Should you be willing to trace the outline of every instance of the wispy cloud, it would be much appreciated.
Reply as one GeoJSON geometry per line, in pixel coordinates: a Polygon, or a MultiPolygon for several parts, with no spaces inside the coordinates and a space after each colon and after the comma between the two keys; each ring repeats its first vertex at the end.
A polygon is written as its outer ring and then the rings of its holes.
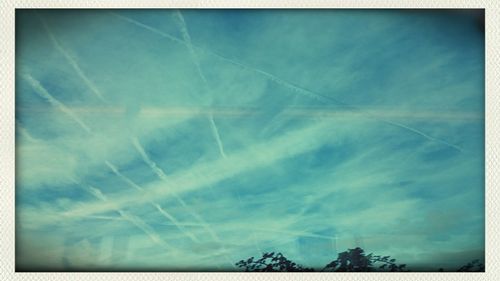
{"type": "Polygon", "coordinates": [[[207,222],[205,222],[203,218],[198,214],[173,190],[172,191],[173,186],[170,182],[166,175],[161,168],[157,166],[155,162],[152,161],[146,153],[144,149],[137,138],[132,138],[132,142],[137,150],[141,155],[142,158],[165,184],[169,187],[168,193],[175,197],[176,201],[191,215],[205,227],[214,240],[221,242],[220,238],[217,235],[212,229],[207,222]]]}
{"type": "Polygon", "coordinates": [[[236,261],[268,251],[278,251],[303,265],[319,267],[333,259],[339,251],[358,246],[408,264],[453,266],[442,259],[450,257],[456,265],[458,252],[473,258],[484,250],[484,153],[483,40],[468,24],[468,19],[453,22],[419,13],[408,15],[401,11],[364,11],[359,13],[346,10],[313,11],[247,10],[158,10],[88,11],[22,10],[16,16],[19,42],[16,93],[17,162],[16,193],[17,232],[20,240],[18,264],[62,269],[163,270],[232,270],[236,261]]]}
{"type": "MultiPolygon", "coordinates": [[[[172,246],[163,241],[160,237],[152,228],[139,218],[130,214],[122,209],[115,209],[120,215],[121,217],[130,222],[136,226],[149,236],[153,242],[170,250],[172,249],[172,246]]],[[[102,192],[102,191],[95,187],[89,186],[87,188],[90,193],[98,199],[105,202],[109,200],[102,192]]]]}
{"type": "MultiPolygon", "coordinates": [[[[196,52],[193,46],[188,30],[186,23],[182,14],[179,10],[175,10],[174,14],[178,25],[190,54],[191,59],[196,68],[198,74],[203,83],[205,90],[203,94],[211,96],[210,92],[210,88],[207,80],[204,74],[199,60],[196,52]]],[[[210,112],[208,118],[210,122],[210,126],[213,134],[218,146],[221,155],[224,159],[226,157],[223,146],[216,123],[215,122],[212,111],[210,112]]]]}
{"type": "MultiPolygon", "coordinates": [[[[149,203],[158,210],[162,215],[173,223],[177,228],[188,236],[193,242],[197,242],[198,243],[199,241],[195,236],[184,228],[181,224],[174,216],[169,213],[157,203],[153,202],[149,203]]],[[[145,190],[144,189],[125,176],[119,172],[117,167],[116,167],[108,161],[105,161],[106,165],[121,179],[127,183],[130,186],[134,188],[139,191],[143,192],[145,190]]]]}
{"type": "Polygon", "coordinates": [[[74,121],[84,130],[88,133],[91,133],[91,129],[69,108],[62,103],[56,99],[43,87],[39,81],[34,78],[28,73],[23,73],[22,76],[32,87],[35,92],[41,97],[48,101],[51,105],[55,107],[70,117],[74,121]]]}
{"type": "MultiPolygon", "coordinates": [[[[186,193],[218,182],[222,180],[236,175],[242,172],[273,163],[278,160],[311,150],[321,145],[327,137],[333,137],[327,133],[329,122],[322,122],[306,128],[287,133],[282,136],[276,138],[253,146],[243,151],[234,154],[225,159],[218,160],[212,163],[205,163],[194,166],[187,171],[183,171],[167,177],[159,167],[146,156],[145,162],[150,164],[150,167],[156,172],[163,182],[154,184],[148,187],[145,195],[138,199],[127,195],[117,198],[113,204],[94,205],[93,207],[87,206],[83,209],[77,210],[73,210],[77,215],[90,214],[96,212],[103,212],[114,206],[120,206],[132,204],[142,204],[146,200],[160,197],[171,196],[176,197],[178,193],[186,193]],[[193,181],[189,174],[198,174],[205,176],[198,181],[193,181]],[[165,185],[172,187],[166,189],[165,185]]],[[[139,151],[144,151],[137,141],[139,151]]]]}
{"type": "Polygon", "coordinates": [[[95,96],[101,100],[102,102],[106,102],[101,92],[97,88],[94,84],[87,76],[83,71],[75,59],[64,49],[55,36],[52,32],[47,22],[41,16],[37,16],[54,46],[57,50],[66,60],[70,64],[73,69],[95,96]]]}
{"type": "MultiPolygon", "coordinates": [[[[461,151],[463,150],[456,145],[450,143],[446,141],[435,138],[423,133],[419,130],[400,123],[382,119],[372,115],[355,106],[351,105],[336,98],[315,92],[294,84],[278,77],[270,73],[260,69],[248,66],[240,62],[228,58],[208,50],[198,47],[202,51],[209,53],[224,61],[263,76],[273,82],[290,90],[295,93],[320,101],[320,102],[333,103],[344,107],[349,110],[353,110],[370,119],[374,118],[382,122],[393,125],[403,129],[408,130],[431,141],[435,141],[461,151]]],[[[178,11],[177,16],[182,26],[181,30],[182,30],[184,40],[180,41],[173,36],[158,32],[154,29],[150,27],[147,29],[177,42],[180,42],[186,45],[190,51],[191,56],[197,68],[199,74],[206,85],[206,80],[202,72],[194,50],[194,45],[192,44],[182,15],[178,11]]],[[[145,25],[130,19],[128,21],[145,28],[145,25]]],[[[123,16],[119,17],[123,19],[127,18],[123,16]]]]}

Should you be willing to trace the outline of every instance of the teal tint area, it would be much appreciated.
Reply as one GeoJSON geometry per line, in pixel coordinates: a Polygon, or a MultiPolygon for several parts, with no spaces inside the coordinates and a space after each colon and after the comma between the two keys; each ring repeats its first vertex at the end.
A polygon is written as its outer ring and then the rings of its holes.
{"type": "Polygon", "coordinates": [[[478,20],[483,11],[420,10],[16,10],[16,263],[18,270],[97,271],[237,271],[236,261],[276,251],[304,266],[320,269],[342,252],[359,246],[369,253],[392,257],[416,271],[454,270],[474,259],[484,260],[484,33],[478,20]]]}

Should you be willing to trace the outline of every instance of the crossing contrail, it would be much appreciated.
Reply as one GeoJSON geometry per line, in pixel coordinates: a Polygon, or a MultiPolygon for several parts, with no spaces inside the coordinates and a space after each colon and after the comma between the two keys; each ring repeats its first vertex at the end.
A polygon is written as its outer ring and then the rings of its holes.
{"type": "Polygon", "coordinates": [[[157,203],[152,203],[152,204],[161,214],[167,218],[182,232],[190,238],[193,242],[198,243],[200,242],[196,237],[195,235],[185,229],[178,220],[166,211],[157,203]]]}
{"type": "Polygon", "coordinates": [[[450,147],[459,151],[463,151],[461,148],[446,141],[429,136],[409,126],[378,118],[366,113],[361,109],[334,98],[317,93],[280,78],[266,71],[256,68],[226,57],[215,52],[192,44],[149,26],[124,16],[113,13],[116,16],[126,21],[151,31],[163,37],[184,45],[204,52],[220,59],[221,60],[265,77],[269,80],[290,90],[298,94],[324,102],[333,102],[350,110],[359,112],[367,118],[369,118],[407,130],[412,132],[431,141],[437,142],[450,147]]]}
{"type": "Polygon", "coordinates": [[[38,17],[41,22],[44,29],[48,35],[52,43],[56,49],[66,60],[77,74],[88,87],[94,95],[98,97],[101,101],[106,102],[106,101],[101,93],[83,71],[75,59],[64,49],[55,36],[52,32],[49,26],[46,22],[42,17],[38,15],[38,17]]]}
{"type": "MultiPolygon", "coordinates": [[[[80,125],[87,133],[92,134],[91,130],[74,112],[52,96],[41,84],[40,82],[27,73],[23,73],[22,76],[32,87],[38,95],[47,100],[49,103],[63,112],[80,125]]],[[[120,210],[118,210],[122,218],[128,220],[142,230],[156,243],[164,244],[165,242],[161,240],[151,227],[146,224],[140,219],[137,217],[120,210]]],[[[139,190],[143,189],[129,179],[123,176],[109,161],[105,161],[108,166],[114,173],[118,175],[131,186],[139,190]]],[[[169,214],[157,204],[153,205],[158,209],[162,215],[170,219],[179,228],[183,230],[184,228],[180,226],[178,221],[174,217],[169,214]]],[[[103,201],[107,201],[107,199],[97,188],[91,188],[90,190],[92,194],[103,201]]],[[[195,242],[199,242],[199,240],[192,234],[185,231],[182,231],[195,242]]],[[[139,151],[143,157],[143,159],[149,159],[145,152],[139,144],[139,151]]],[[[162,178],[166,179],[166,176],[161,169],[158,168],[155,170],[162,178]]],[[[155,167],[155,163],[149,161],[150,167],[155,167]]],[[[172,247],[167,245],[167,247],[172,247]]]]}
{"type": "Polygon", "coordinates": [[[191,37],[188,31],[188,29],[186,23],[182,14],[179,10],[175,10],[176,22],[180,30],[183,37],[184,42],[186,42],[186,45],[189,51],[192,62],[195,64],[198,74],[205,85],[207,84],[207,80],[203,72],[197,55],[192,43],[191,37]]]}
{"type": "Polygon", "coordinates": [[[331,122],[325,121],[321,121],[312,125],[287,132],[272,139],[252,145],[243,149],[228,157],[231,161],[231,165],[227,165],[227,159],[220,159],[207,163],[205,162],[194,165],[187,170],[180,171],[169,176],[168,183],[168,187],[175,186],[175,190],[166,187],[164,183],[152,183],[141,198],[129,194],[125,194],[111,204],[94,204],[88,208],[75,208],[67,213],[74,215],[101,213],[117,205],[122,206],[128,206],[142,204],[147,201],[156,198],[174,197],[174,193],[185,193],[194,191],[203,187],[212,185],[227,178],[232,177],[245,171],[266,165],[269,165],[279,160],[312,150],[323,144],[326,140],[330,141],[335,137],[331,132],[331,122]],[[191,175],[204,175],[200,180],[193,180],[191,175]]]}
{"type": "MultiPolygon", "coordinates": [[[[193,46],[191,38],[186,23],[182,14],[179,10],[175,10],[176,23],[178,25],[184,40],[185,44],[189,51],[191,59],[196,68],[198,74],[203,83],[206,94],[211,95],[211,92],[206,78],[203,71],[197,54],[193,46]]],[[[217,143],[219,151],[222,157],[226,158],[222,141],[213,116],[213,112],[210,112],[208,117],[212,133],[217,143]]]]}
{"type": "MultiPolygon", "coordinates": [[[[149,236],[151,240],[157,244],[164,246],[172,250],[174,249],[173,247],[161,239],[159,235],[147,224],[139,218],[128,213],[120,209],[116,209],[122,218],[130,222],[140,229],[149,236]]],[[[105,202],[109,200],[107,198],[102,192],[102,191],[95,187],[91,186],[86,186],[87,191],[95,197],[100,200],[105,202]]]]}
{"type": "Polygon", "coordinates": [[[88,133],[90,134],[91,130],[79,117],[74,114],[72,110],[67,107],[62,103],[55,98],[42,86],[40,82],[27,73],[23,73],[22,76],[32,87],[39,96],[45,99],[53,106],[57,108],[67,115],[77,123],[88,133]]]}
{"type": "Polygon", "coordinates": [[[105,163],[113,172],[116,175],[132,187],[139,191],[143,191],[144,189],[135,183],[127,177],[126,178],[123,174],[118,171],[117,167],[113,165],[113,164],[106,160],[105,163]]]}
{"type": "MultiPolygon", "coordinates": [[[[49,103],[56,107],[66,114],[72,119],[78,123],[87,133],[92,134],[90,128],[81,120],[68,108],[63,104],[53,97],[37,80],[30,75],[25,73],[21,76],[27,81],[28,81],[35,91],[37,93],[42,97],[49,101],[49,103]]],[[[140,228],[151,237],[154,241],[158,241],[157,236],[153,235],[151,231],[152,229],[144,223],[140,223],[140,219],[130,215],[125,216],[123,212],[119,210],[121,216],[126,219],[133,223],[140,228]]],[[[93,195],[104,201],[108,201],[99,190],[94,188],[95,189],[91,189],[93,195]]],[[[141,188],[126,177],[125,181],[135,188],[141,190],[141,188]]],[[[105,162],[115,173],[119,171],[108,161],[105,162]]],[[[167,213],[163,210],[162,214],[164,215],[167,213]]],[[[178,222],[174,218],[173,223],[178,222]]],[[[189,237],[193,238],[193,235],[189,235],[189,237]]],[[[146,154],[142,149],[142,153],[146,154]]],[[[193,239],[197,240],[196,238],[193,239]]]]}
{"type": "MultiPolygon", "coordinates": [[[[166,175],[161,168],[157,166],[155,162],[151,160],[140,143],[136,137],[132,137],[132,141],[135,147],[140,154],[144,160],[161,180],[169,184],[169,182],[166,175]]],[[[220,238],[217,235],[204,220],[204,219],[191,209],[180,196],[178,196],[171,188],[170,192],[177,202],[188,211],[188,213],[198,220],[204,227],[209,233],[216,242],[221,242],[220,238]]]]}
{"type": "MultiPolygon", "coordinates": [[[[153,207],[159,211],[159,213],[165,217],[173,223],[181,232],[187,236],[194,242],[199,243],[199,240],[190,232],[185,229],[176,218],[161,207],[158,203],[151,201],[150,203],[153,207]]],[[[117,167],[112,164],[108,161],[105,161],[106,165],[112,170],[114,174],[124,181],[130,186],[134,188],[139,191],[143,191],[145,189],[140,186],[124,175],[120,172],[119,171],[117,167]]]]}

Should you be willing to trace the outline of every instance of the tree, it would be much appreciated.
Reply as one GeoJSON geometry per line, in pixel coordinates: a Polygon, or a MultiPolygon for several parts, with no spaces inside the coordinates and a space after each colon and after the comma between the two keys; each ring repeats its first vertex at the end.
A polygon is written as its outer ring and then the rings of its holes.
{"type": "Polygon", "coordinates": [[[457,271],[460,272],[484,272],[485,270],[484,264],[479,261],[481,260],[476,259],[459,268],[457,271]]]}
{"type": "MultiPolygon", "coordinates": [[[[345,252],[339,253],[337,259],[326,265],[321,271],[342,272],[384,271],[404,271],[406,264],[398,265],[395,263],[395,259],[389,259],[391,256],[378,256],[371,254],[365,256],[364,251],[360,247],[353,249],[349,249],[345,252]],[[376,267],[375,263],[382,264],[376,267]]],[[[272,253],[264,253],[260,259],[256,260],[252,257],[246,260],[240,260],[236,265],[242,268],[246,271],[259,272],[299,272],[314,271],[314,269],[303,267],[285,257],[280,253],[270,252],[272,253]]]]}
{"type": "Polygon", "coordinates": [[[304,268],[296,263],[289,260],[280,253],[275,254],[274,251],[270,253],[264,253],[260,259],[256,260],[252,257],[246,260],[240,260],[236,265],[242,268],[246,271],[257,272],[294,272],[315,271],[311,268],[304,268]]]}
{"type": "MultiPolygon", "coordinates": [[[[406,264],[397,264],[395,259],[391,259],[390,256],[382,256],[370,254],[366,255],[363,249],[358,247],[353,249],[348,249],[347,251],[339,253],[337,258],[329,263],[319,271],[326,272],[374,272],[378,271],[395,272],[410,271],[406,269],[406,264]]],[[[272,253],[264,253],[262,257],[256,260],[253,256],[246,260],[240,260],[236,265],[245,271],[256,272],[305,272],[314,271],[313,268],[304,267],[284,257],[283,254],[271,252],[272,253]]],[[[484,272],[485,268],[483,263],[476,259],[459,268],[457,272],[484,272]]],[[[440,268],[434,271],[443,272],[444,268],[440,268]]]]}
{"type": "Polygon", "coordinates": [[[358,272],[381,271],[388,271],[392,272],[401,271],[405,271],[406,264],[401,264],[399,265],[395,263],[396,259],[390,259],[390,256],[381,256],[371,254],[365,255],[364,250],[358,247],[338,254],[338,258],[325,266],[322,271],[339,272],[358,272]]]}

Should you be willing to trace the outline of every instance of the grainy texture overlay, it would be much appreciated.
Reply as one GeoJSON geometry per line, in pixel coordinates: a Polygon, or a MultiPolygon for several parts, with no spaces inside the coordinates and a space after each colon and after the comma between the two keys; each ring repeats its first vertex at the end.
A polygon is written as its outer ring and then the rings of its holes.
{"type": "MultiPolygon", "coordinates": [[[[334,1],[298,2],[230,1],[162,2],[104,1],[73,4],[66,1],[1,3],[1,136],[1,279],[182,279],[374,279],[414,278],[419,279],[488,280],[497,274],[497,230],[498,142],[498,69],[498,5],[479,1],[400,1],[334,1]],[[266,265],[251,266],[264,252],[280,252],[295,262],[289,269],[344,271],[345,251],[359,247],[374,255],[391,256],[413,273],[279,273],[271,274],[237,273],[231,271],[263,269],[266,265]],[[436,270],[453,271],[475,259],[486,267],[486,272],[444,274],[436,270]],[[230,10],[212,8],[263,8],[230,10]],[[266,8],[314,8],[287,10],[266,8]]],[[[361,268],[376,269],[389,259],[370,258],[376,263],[361,268]]]]}

